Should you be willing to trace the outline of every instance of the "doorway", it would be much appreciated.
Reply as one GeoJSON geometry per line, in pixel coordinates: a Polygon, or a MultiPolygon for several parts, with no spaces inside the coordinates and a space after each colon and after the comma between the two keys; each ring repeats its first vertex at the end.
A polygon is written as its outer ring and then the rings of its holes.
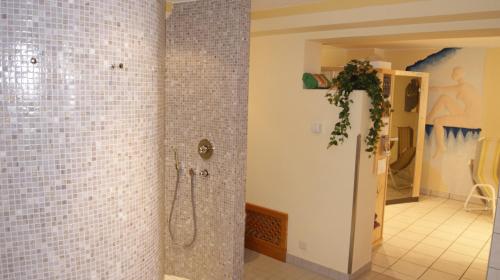
{"type": "MultiPolygon", "coordinates": [[[[418,136],[424,133],[424,129],[428,88],[422,88],[422,77],[418,77],[415,73],[401,72],[395,72],[392,80],[393,84],[390,98],[391,102],[391,111],[389,124],[390,148],[388,171],[386,204],[391,204],[417,201],[420,193],[420,181],[422,161],[423,144],[424,138],[418,136]]],[[[424,75],[425,85],[428,85],[428,76],[424,75]]]]}

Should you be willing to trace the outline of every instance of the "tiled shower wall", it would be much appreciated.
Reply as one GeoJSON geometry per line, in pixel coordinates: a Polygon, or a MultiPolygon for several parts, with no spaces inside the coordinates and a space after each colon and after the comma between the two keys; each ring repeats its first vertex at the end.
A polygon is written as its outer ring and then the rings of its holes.
{"type": "Polygon", "coordinates": [[[500,193],[497,193],[498,196],[497,201],[497,209],[496,209],[494,225],[491,244],[490,255],[488,266],[487,279],[490,280],[495,280],[500,279],[500,215],[499,211],[500,209],[498,206],[500,202],[500,193]]]}
{"type": "Polygon", "coordinates": [[[49,280],[88,279],[160,279],[162,274],[164,246],[161,239],[164,228],[162,181],[163,168],[161,156],[165,128],[164,119],[164,80],[165,29],[163,1],[155,0],[25,0],[0,0],[0,278],[49,280]]]}
{"type": "Polygon", "coordinates": [[[249,40],[250,0],[201,0],[196,2],[176,5],[167,23],[166,87],[167,135],[166,179],[167,183],[167,212],[171,205],[176,175],[171,147],[176,148],[184,171],[181,178],[178,200],[172,220],[175,244],[167,233],[166,239],[167,257],[167,274],[173,274],[194,280],[207,279],[217,280],[228,279],[242,279],[244,239],[244,182],[245,178],[249,40]],[[192,247],[185,248],[181,245],[189,240],[193,233],[193,221],[191,211],[189,177],[187,173],[188,168],[207,169],[210,174],[208,178],[196,177],[194,195],[198,227],[197,238],[192,247]],[[211,159],[204,161],[197,153],[198,142],[205,137],[211,141],[216,149],[211,159]]]}

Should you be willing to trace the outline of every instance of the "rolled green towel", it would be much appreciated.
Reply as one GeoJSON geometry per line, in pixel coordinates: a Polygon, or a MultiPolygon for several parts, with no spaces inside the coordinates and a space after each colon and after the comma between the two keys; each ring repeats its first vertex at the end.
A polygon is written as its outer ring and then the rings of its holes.
{"type": "Polygon", "coordinates": [[[304,88],[309,89],[326,89],[331,87],[331,83],[330,82],[326,77],[326,76],[322,74],[318,74],[304,73],[302,79],[303,80],[304,88]]]}
{"type": "Polygon", "coordinates": [[[318,82],[312,73],[304,73],[302,78],[304,86],[304,88],[309,89],[317,89],[318,87],[318,82]]]}

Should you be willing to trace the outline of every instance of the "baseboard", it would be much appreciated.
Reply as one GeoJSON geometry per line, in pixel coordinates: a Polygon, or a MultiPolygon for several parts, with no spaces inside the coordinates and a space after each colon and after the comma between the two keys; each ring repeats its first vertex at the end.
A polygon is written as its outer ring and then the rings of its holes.
{"type": "Polygon", "coordinates": [[[405,198],[401,198],[397,199],[386,200],[386,205],[397,204],[403,203],[407,203],[418,202],[419,200],[419,198],[417,197],[409,197],[405,198]]]}
{"type": "MultiPolygon", "coordinates": [[[[420,193],[424,195],[432,196],[437,197],[449,199],[458,201],[465,202],[465,201],[467,197],[466,195],[453,194],[453,193],[439,191],[426,188],[421,188],[420,193]]],[[[471,198],[470,203],[479,205],[483,205],[482,201],[479,199],[475,198],[471,198]]]]}
{"type": "Polygon", "coordinates": [[[367,272],[371,270],[371,262],[366,264],[355,272],[351,274],[343,273],[316,263],[312,262],[290,254],[287,254],[286,262],[302,268],[309,271],[319,274],[326,277],[330,279],[341,280],[351,280],[358,279],[362,275],[367,272]]]}
{"type": "Polygon", "coordinates": [[[371,261],[370,262],[366,264],[362,267],[350,275],[349,274],[349,278],[350,280],[354,280],[358,279],[364,275],[364,274],[369,272],[370,271],[371,271],[372,264],[371,261]]]}

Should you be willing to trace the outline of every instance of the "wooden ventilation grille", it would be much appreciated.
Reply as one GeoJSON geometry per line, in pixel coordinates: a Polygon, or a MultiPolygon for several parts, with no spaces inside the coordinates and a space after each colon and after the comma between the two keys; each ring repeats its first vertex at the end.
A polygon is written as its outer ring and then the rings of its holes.
{"type": "Polygon", "coordinates": [[[288,216],[287,214],[262,207],[247,203],[246,206],[246,220],[245,243],[245,247],[284,262],[286,260],[287,242],[287,230],[288,216]]]}

